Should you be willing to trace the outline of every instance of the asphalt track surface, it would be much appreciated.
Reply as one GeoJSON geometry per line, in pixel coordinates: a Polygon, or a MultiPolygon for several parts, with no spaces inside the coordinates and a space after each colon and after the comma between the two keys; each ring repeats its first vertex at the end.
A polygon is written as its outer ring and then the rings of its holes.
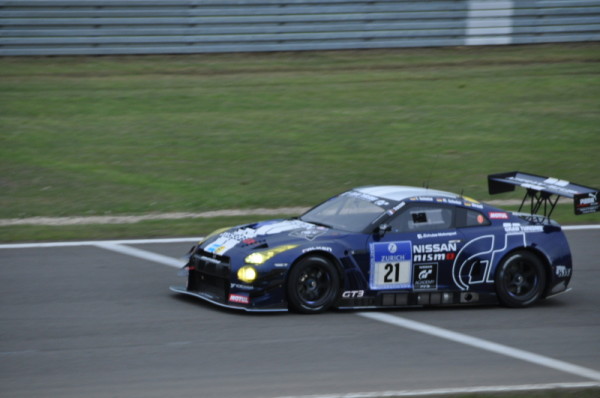
{"type": "Polygon", "coordinates": [[[0,397],[258,397],[305,396],[360,397],[422,393],[495,389],[547,388],[556,383],[566,386],[600,385],[600,229],[567,231],[576,266],[570,292],[547,300],[534,307],[516,310],[493,306],[488,307],[329,312],[315,317],[288,313],[250,314],[226,310],[169,292],[167,286],[183,282],[176,274],[177,259],[190,248],[191,242],[103,242],[65,245],[30,246],[0,245],[0,397]]]}

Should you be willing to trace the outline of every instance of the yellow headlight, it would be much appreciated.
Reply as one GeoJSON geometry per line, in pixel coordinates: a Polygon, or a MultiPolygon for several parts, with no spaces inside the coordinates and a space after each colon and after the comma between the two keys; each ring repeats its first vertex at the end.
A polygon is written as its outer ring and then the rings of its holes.
{"type": "Polygon", "coordinates": [[[262,264],[277,254],[294,248],[299,245],[282,245],[284,246],[279,246],[272,249],[256,252],[249,255],[245,258],[245,262],[249,264],[260,265],[262,264]]]}
{"type": "Polygon", "coordinates": [[[238,279],[246,283],[250,283],[254,281],[255,280],[257,276],[257,272],[256,271],[253,267],[249,266],[242,266],[238,271],[237,275],[238,279]]]}

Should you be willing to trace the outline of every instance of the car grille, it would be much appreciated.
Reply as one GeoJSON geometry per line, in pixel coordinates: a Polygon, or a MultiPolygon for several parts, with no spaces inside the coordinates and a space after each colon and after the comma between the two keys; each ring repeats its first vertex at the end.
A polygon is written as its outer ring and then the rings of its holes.
{"type": "Polygon", "coordinates": [[[190,263],[188,282],[188,290],[208,294],[214,299],[223,302],[227,300],[229,289],[230,261],[228,257],[215,255],[201,250],[199,250],[192,255],[190,263]]]}

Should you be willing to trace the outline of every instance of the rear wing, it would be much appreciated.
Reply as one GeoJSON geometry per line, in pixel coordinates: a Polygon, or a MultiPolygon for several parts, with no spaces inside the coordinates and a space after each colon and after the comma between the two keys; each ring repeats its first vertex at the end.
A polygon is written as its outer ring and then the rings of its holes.
{"type": "Polygon", "coordinates": [[[587,214],[600,211],[599,198],[600,200],[599,190],[581,185],[571,183],[567,181],[554,178],[541,176],[515,171],[488,175],[488,182],[489,194],[496,194],[515,190],[515,186],[519,186],[526,189],[526,193],[519,209],[520,212],[527,199],[530,199],[531,207],[530,214],[537,214],[543,206],[543,211],[542,215],[549,219],[560,197],[565,197],[573,199],[574,203],[574,210],[576,215],[587,214]]]}

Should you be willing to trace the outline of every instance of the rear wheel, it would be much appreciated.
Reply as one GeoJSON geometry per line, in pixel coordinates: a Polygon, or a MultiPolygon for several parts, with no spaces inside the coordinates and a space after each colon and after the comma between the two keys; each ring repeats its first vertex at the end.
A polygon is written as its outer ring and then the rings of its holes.
{"type": "Polygon", "coordinates": [[[290,308],[301,313],[318,313],[323,312],[330,308],[337,298],[340,284],[340,278],[336,267],[329,261],[321,257],[311,256],[300,260],[290,271],[288,279],[287,288],[288,297],[290,308]]]}
{"type": "Polygon", "coordinates": [[[500,301],[503,305],[510,307],[526,307],[536,302],[542,296],[546,281],[546,277],[543,265],[540,259],[532,253],[523,251],[514,253],[505,258],[497,268],[495,281],[497,294],[500,301]]]}

